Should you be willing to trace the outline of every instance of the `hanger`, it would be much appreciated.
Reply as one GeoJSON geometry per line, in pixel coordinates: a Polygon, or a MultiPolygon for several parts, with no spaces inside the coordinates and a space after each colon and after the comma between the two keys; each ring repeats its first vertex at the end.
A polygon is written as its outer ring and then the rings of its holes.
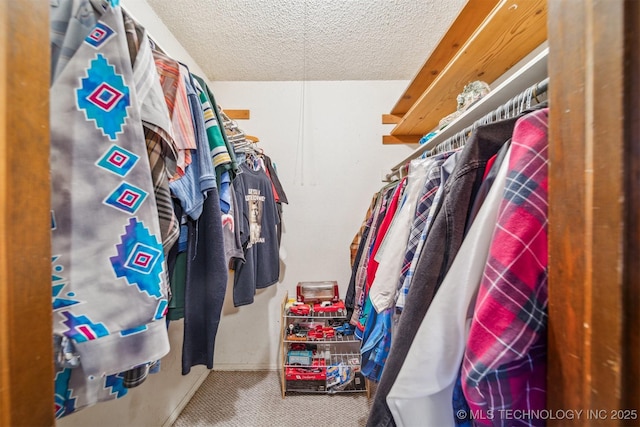
{"type": "Polygon", "coordinates": [[[390,181],[381,188],[377,193],[378,197],[381,197],[385,192],[386,191],[394,187],[399,183],[402,178],[398,177],[396,177],[396,178],[390,181]]]}
{"type": "Polygon", "coordinates": [[[255,136],[249,135],[245,135],[245,138],[255,143],[259,142],[259,138],[255,136]]]}
{"type": "Polygon", "coordinates": [[[536,86],[533,88],[529,88],[529,90],[527,92],[527,108],[529,108],[531,107],[534,94],[536,87],[537,89],[537,83],[536,86]]]}
{"type": "Polygon", "coordinates": [[[533,98],[535,99],[536,103],[540,103],[540,101],[537,96],[538,88],[538,84],[537,84],[533,87],[532,94],[533,98]]]}

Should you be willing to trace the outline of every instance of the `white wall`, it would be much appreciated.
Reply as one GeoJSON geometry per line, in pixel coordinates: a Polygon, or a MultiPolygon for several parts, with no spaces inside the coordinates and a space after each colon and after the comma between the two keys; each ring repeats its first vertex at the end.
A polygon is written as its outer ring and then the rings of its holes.
{"type": "Polygon", "coordinates": [[[382,185],[381,176],[412,150],[407,146],[382,146],[382,135],[390,131],[390,126],[381,124],[381,114],[390,110],[407,85],[407,81],[362,81],[314,82],[213,82],[211,86],[217,101],[225,109],[250,109],[251,119],[237,122],[245,132],[260,138],[259,144],[277,165],[279,175],[291,204],[284,206],[284,231],[282,244],[286,252],[280,283],[258,293],[253,305],[233,308],[229,287],[217,339],[214,364],[216,369],[276,369],[278,361],[278,344],[280,328],[280,305],[285,293],[294,294],[297,281],[338,280],[343,297],[350,277],[350,244],[363,219],[372,196],[382,185]]]}

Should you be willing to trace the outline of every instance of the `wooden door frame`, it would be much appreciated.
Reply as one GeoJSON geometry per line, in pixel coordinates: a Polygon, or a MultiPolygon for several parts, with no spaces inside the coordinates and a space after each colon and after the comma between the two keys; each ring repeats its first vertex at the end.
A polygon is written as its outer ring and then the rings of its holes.
{"type": "Polygon", "coordinates": [[[623,267],[624,265],[623,290],[624,311],[622,319],[623,323],[623,338],[624,342],[622,358],[623,365],[622,400],[623,408],[640,409],[640,327],[640,157],[640,33],[640,2],[627,0],[625,6],[624,36],[625,40],[625,84],[624,88],[625,98],[625,158],[624,162],[625,178],[625,234],[623,267]]]}
{"type": "Polygon", "coordinates": [[[51,286],[49,149],[49,0],[21,0],[17,1],[0,1],[0,426],[46,426],[54,424],[51,286]]]}
{"type": "MultiPolygon", "coordinates": [[[[614,420],[612,410],[640,410],[638,387],[638,312],[639,264],[638,199],[640,152],[638,148],[638,120],[639,70],[637,56],[632,62],[626,57],[633,51],[638,55],[638,7],[635,0],[618,1],[594,0],[549,0],[548,26],[550,91],[549,242],[549,343],[548,408],[552,410],[597,410],[604,418],[587,417],[586,413],[573,423],[581,425],[623,425],[631,420],[614,420]],[[628,95],[635,89],[635,100],[628,95]]],[[[567,425],[567,420],[550,421],[549,425],[567,425]]]]}
{"type": "MultiPolygon", "coordinates": [[[[623,96],[627,93],[640,93],[640,44],[638,34],[640,10],[635,0],[620,2],[589,0],[550,0],[548,17],[550,92],[550,169],[549,228],[550,252],[549,291],[549,409],[640,409],[638,354],[640,315],[640,229],[638,218],[640,207],[640,146],[632,142],[640,140],[640,97],[623,96]]],[[[49,67],[48,0],[0,1],[0,425],[53,425],[53,400],[51,322],[48,114],[49,67]]],[[[581,420],[578,424],[616,423],[612,420],[581,420]]]]}

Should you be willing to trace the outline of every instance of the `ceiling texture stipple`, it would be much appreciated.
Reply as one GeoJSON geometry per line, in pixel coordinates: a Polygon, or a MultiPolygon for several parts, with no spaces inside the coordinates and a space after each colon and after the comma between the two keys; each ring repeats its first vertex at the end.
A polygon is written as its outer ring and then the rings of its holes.
{"type": "Polygon", "coordinates": [[[361,80],[408,80],[412,78],[438,43],[467,0],[228,0],[224,1],[204,0],[146,0],[151,7],[212,81],[361,80]]]}

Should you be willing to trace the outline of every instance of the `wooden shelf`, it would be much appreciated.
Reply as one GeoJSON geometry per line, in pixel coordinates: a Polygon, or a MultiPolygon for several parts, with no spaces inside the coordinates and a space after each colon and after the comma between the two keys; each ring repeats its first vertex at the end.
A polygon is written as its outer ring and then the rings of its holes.
{"type": "MultiPolygon", "coordinates": [[[[411,106],[391,132],[391,136],[398,138],[404,137],[413,142],[416,136],[422,136],[434,130],[442,118],[456,111],[457,105],[456,97],[470,81],[481,80],[492,83],[547,39],[547,0],[501,0],[491,11],[464,44],[431,82],[421,95],[411,106]]],[[[464,29],[456,30],[464,23],[457,19],[441,43],[445,43],[449,34],[464,34],[464,29]]],[[[479,5],[487,5],[487,0],[470,0],[463,11],[479,5]]],[[[424,87],[424,81],[417,86],[415,80],[409,87],[424,87]]],[[[409,88],[401,98],[416,96],[412,93],[408,94],[409,88]]],[[[391,114],[397,115],[398,101],[391,114]]],[[[434,54],[447,47],[439,45],[434,54]]],[[[421,70],[417,77],[423,79],[424,74],[421,70]]],[[[391,139],[387,138],[387,143],[392,143],[391,139]]],[[[431,61],[431,56],[425,65],[431,61]]]]}
{"type": "Polygon", "coordinates": [[[416,75],[391,111],[391,115],[402,117],[420,97],[456,54],[473,33],[482,23],[484,19],[494,8],[500,0],[469,0],[447,32],[416,75]]]}
{"type": "Polygon", "coordinates": [[[395,124],[399,123],[402,118],[402,116],[401,115],[387,114],[383,114],[382,117],[382,124],[395,124]]]}
{"type": "MultiPolygon", "coordinates": [[[[425,153],[455,134],[471,125],[490,111],[494,110],[507,102],[514,96],[544,80],[548,75],[547,69],[548,65],[548,48],[544,48],[514,73],[493,89],[489,94],[482,98],[426,143],[420,146],[393,167],[386,177],[387,182],[393,178],[403,165],[425,153]]],[[[394,136],[384,136],[392,138],[394,136]]],[[[403,136],[399,138],[409,138],[403,136]]]]}

